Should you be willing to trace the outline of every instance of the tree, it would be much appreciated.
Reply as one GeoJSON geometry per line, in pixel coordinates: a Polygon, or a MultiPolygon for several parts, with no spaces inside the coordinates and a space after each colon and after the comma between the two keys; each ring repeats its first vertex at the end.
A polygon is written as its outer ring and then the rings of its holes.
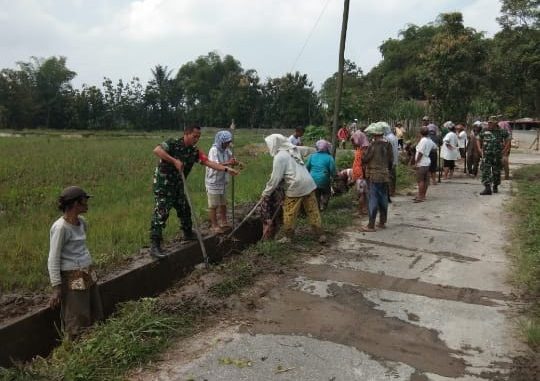
{"type": "Polygon", "coordinates": [[[506,29],[511,29],[517,27],[537,28],[540,27],[540,0],[501,0],[502,5],[501,8],[501,17],[497,18],[497,21],[506,29]]]}
{"type": "Polygon", "coordinates": [[[482,38],[482,34],[478,33],[473,29],[464,27],[461,13],[447,13],[440,15],[438,20],[440,27],[429,45],[421,56],[422,61],[420,69],[420,80],[427,99],[433,100],[435,116],[441,120],[465,121],[473,95],[477,92],[481,79],[485,74],[486,45],[482,38]]]}

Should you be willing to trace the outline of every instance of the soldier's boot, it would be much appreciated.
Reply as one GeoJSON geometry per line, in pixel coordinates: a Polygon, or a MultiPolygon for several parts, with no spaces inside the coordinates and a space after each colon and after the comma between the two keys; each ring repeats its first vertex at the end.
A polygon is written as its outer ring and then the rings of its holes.
{"type": "Polygon", "coordinates": [[[152,237],[151,243],[150,254],[153,258],[159,259],[163,259],[167,256],[163,251],[161,247],[161,239],[156,237],[152,237]]]}
{"type": "Polygon", "coordinates": [[[492,192],[490,184],[486,184],[485,187],[485,188],[481,193],[480,191],[480,195],[491,195],[492,193],[492,192]]]}
{"type": "Polygon", "coordinates": [[[494,183],[493,188],[493,193],[498,193],[498,185],[495,185],[494,183]]]}
{"type": "Polygon", "coordinates": [[[198,240],[197,234],[191,229],[187,230],[183,230],[183,239],[186,241],[194,241],[198,240]]]}

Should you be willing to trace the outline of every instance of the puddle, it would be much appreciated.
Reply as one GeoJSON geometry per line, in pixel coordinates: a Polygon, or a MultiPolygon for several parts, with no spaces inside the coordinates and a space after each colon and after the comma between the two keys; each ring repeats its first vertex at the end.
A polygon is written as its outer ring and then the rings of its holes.
{"type": "Polygon", "coordinates": [[[302,335],[353,347],[381,359],[405,363],[422,372],[434,373],[447,377],[459,377],[465,374],[465,361],[455,357],[458,353],[449,348],[439,337],[437,331],[417,326],[392,317],[386,317],[384,312],[374,309],[375,305],[369,301],[353,286],[332,284],[328,287],[331,295],[325,299],[302,292],[286,289],[276,295],[259,311],[255,315],[256,320],[249,327],[242,327],[241,331],[266,334],[302,335]]]}

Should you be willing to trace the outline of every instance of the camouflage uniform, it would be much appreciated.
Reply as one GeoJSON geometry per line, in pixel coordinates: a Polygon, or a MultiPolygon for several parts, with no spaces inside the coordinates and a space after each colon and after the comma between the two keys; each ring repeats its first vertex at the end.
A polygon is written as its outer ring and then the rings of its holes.
{"type": "Polygon", "coordinates": [[[505,143],[509,138],[509,133],[505,130],[496,128],[491,130],[488,129],[483,131],[479,134],[479,138],[482,145],[483,155],[483,160],[481,164],[481,180],[482,184],[489,186],[493,185],[497,187],[500,183],[502,164],[502,153],[505,143]]]}
{"type": "MultiPolygon", "coordinates": [[[[182,179],[180,174],[174,165],[161,159],[155,170],[153,180],[153,189],[155,200],[155,205],[151,222],[151,228],[150,233],[151,239],[161,240],[162,236],[162,231],[165,227],[169,214],[170,208],[175,208],[183,230],[185,232],[191,233],[192,229],[191,210],[185,194],[182,179]]],[[[179,160],[184,164],[183,171],[186,179],[194,164],[200,161],[200,156],[198,148],[194,146],[185,146],[183,138],[170,139],[160,144],[161,148],[166,151],[169,155],[179,160]]]]}

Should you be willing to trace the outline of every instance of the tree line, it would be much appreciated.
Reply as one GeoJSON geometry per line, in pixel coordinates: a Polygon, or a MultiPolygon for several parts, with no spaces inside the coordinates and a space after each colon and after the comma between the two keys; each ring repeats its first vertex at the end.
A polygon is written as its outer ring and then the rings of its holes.
{"type": "MultiPolygon", "coordinates": [[[[151,69],[152,77],[145,85],[136,77],[127,82],[105,78],[100,86],[84,84],[80,90],[70,84],[76,73],[68,68],[65,57],[33,58],[26,62],[18,62],[15,69],[0,70],[0,128],[35,128],[101,130],[125,129],[150,130],[174,128],[193,122],[206,126],[227,127],[233,119],[239,128],[291,128],[299,125],[330,124],[334,105],[336,73],[324,82],[320,91],[316,91],[307,74],[297,72],[261,81],[255,69],[246,69],[231,55],[221,56],[213,51],[181,66],[175,73],[166,66],[158,65],[151,69]]],[[[383,42],[380,47],[383,60],[366,74],[352,61],[346,60],[340,120],[347,121],[357,118],[363,120],[416,118],[426,113],[438,120],[464,121],[468,118],[498,114],[511,118],[540,115],[540,0],[501,0],[501,17],[497,20],[502,29],[492,38],[487,38],[480,32],[464,26],[462,13],[443,13],[434,21],[423,26],[409,25],[395,38],[383,42]]]]}

